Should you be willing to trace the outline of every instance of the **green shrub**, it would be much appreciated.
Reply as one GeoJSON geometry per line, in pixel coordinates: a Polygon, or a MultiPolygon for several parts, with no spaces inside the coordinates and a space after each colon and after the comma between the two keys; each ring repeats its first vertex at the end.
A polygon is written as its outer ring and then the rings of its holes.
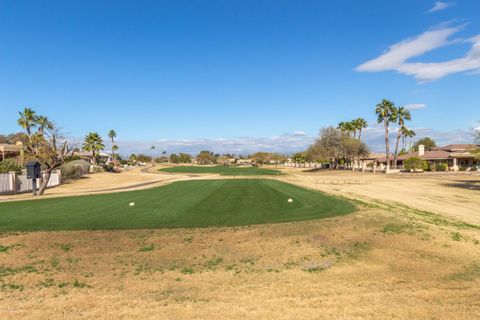
{"type": "Polygon", "coordinates": [[[411,171],[427,170],[429,166],[428,167],[428,162],[420,158],[416,157],[412,157],[405,160],[405,165],[404,165],[406,170],[411,171]]]}
{"type": "Polygon", "coordinates": [[[471,167],[470,171],[478,171],[478,168],[476,166],[472,166],[474,167],[471,167]]]}
{"type": "Polygon", "coordinates": [[[7,159],[3,161],[0,161],[0,173],[7,173],[13,171],[18,172],[16,173],[21,174],[22,170],[22,167],[13,159],[7,159]]]}
{"type": "Polygon", "coordinates": [[[66,163],[61,166],[61,173],[63,178],[66,179],[72,179],[79,178],[84,175],[88,173],[90,169],[90,165],[87,161],[83,160],[76,160],[66,163]]]}
{"type": "Polygon", "coordinates": [[[462,166],[462,167],[459,168],[459,171],[466,171],[467,169],[467,168],[462,166]]]}
{"type": "Polygon", "coordinates": [[[94,165],[93,167],[92,165],[92,172],[95,173],[99,173],[104,172],[104,171],[103,167],[98,165],[94,165]]]}
{"type": "Polygon", "coordinates": [[[448,168],[446,164],[438,164],[435,166],[435,170],[438,171],[447,171],[448,168]]]}
{"type": "Polygon", "coordinates": [[[77,155],[73,155],[65,159],[65,161],[66,163],[71,162],[77,160],[81,160],[81,157],[77,155]]]}

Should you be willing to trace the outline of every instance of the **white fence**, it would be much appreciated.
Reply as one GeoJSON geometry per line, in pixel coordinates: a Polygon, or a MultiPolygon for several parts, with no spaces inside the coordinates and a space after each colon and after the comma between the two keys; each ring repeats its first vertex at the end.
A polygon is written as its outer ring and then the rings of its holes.
{"type": "MultiPolygon", "coordinates": [[[[0,194],[4,194],[21,193],[30,192],[33,190],[32,181],[31,179],[27,179],[27,175],[17,175],[14,173],[4,173],[0,175],[0,194]]],[[[61,184],[61,175],[60,170],[55,170],[57,171],[52,171],[47,187],[53,187],[61,184]]],[[[40,187],[41,181],[37,181],[37,189],[41,188],[40,187]]]]}

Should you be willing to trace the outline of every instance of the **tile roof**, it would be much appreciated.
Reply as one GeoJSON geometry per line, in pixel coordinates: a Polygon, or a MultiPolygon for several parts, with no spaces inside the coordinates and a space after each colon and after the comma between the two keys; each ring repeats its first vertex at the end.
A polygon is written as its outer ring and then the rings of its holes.
{"type": "Polygon", "coordinates": [[[444,150],[445,151],[452,151],[469,150],[477,148],[478,146],[474,144],[450,144],[445,146],[439,147],[434,147],[433,146],[432,151],[444,150]]]}

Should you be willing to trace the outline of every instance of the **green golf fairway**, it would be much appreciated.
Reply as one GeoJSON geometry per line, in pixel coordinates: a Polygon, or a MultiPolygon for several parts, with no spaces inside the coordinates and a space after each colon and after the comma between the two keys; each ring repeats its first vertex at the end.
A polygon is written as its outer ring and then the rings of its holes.
{"type": "Polygon", "coordinates": [[[351,213],[355,210],[354,205],[347,201],[278,181],[274,180],[255,180],[201,180],[176,182],[165,186],[143,190],[109,194],[10,202],[0,203],[0,231],[80,230],[201,227],[214,226],[234,226],[254,224],[296,221],[324,218],[351,213]],[[129,202],[134,202],[135,206],[129,206],[129,202]],[[290,197],[294,202],[287,202],[290,197]]]}
{"type": "Polygon", "coordinates": [[[194,173],[198,174],[207,173],[213,173],[223,175],[273,175],[282,174],[279,170],[259,168],[257,167],[240,167],[234,166],[226,167],[221,165],[219,166],[183,166],[171,167],[159,169],[159,171],[173,173],[194,173]]]}

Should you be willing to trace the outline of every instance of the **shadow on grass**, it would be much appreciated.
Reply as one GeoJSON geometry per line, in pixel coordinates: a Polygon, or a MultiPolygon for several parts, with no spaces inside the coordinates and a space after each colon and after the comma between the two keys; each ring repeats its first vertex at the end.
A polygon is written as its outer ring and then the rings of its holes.
{"type": "Polygon", "coordinates": [[[446,186],[452,187],[465,189],[472,190],[476,190],[480,191],[480,181],[478,180],[458,180],[453,183],[443,184],[446,186]]]}

